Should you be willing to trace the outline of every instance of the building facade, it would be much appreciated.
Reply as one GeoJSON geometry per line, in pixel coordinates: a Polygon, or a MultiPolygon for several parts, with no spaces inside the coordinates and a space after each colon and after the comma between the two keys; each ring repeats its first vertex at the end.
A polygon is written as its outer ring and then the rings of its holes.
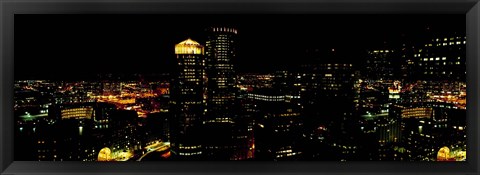
{"type": "Polygon", "coordinates": [[[171,92],[172,102],[173,122],[172,126],[171,145],[172,158],[177,159],[199,159],[202,155],[202,138],[201,129],[205,114],[206,91],[205,82],[206,77],[205,72],[204,46],[193,40],[188,39],[175,45],[175,51],[177,62],[177,74],[172,85],[173,87],[171,92]]]}

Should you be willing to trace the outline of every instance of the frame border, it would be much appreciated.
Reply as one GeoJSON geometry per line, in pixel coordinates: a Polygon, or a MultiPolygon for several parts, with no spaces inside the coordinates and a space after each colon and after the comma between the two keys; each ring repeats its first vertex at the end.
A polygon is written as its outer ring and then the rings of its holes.
{"type": "Polygon", "coordinates": [[[325,0],[222,0],[100,0],[96,1],[88,0],[0,0],[0,115],[0,174],[10,175],[17,174],[27,175],[32,174],[170,174],[203,174],[220,173],[235,174],[239,173],[264,174],[393,174],[415,174],[419,173],[435,175],[452,174],[479,174],[478,163],[478,152],[480,148],[478,142],[480,135],[478,128],[479,124],[477,116],[479,116],[479,70],[480,66],[479,57],[480,6],[477,0],[325,0]],[[467,162],[452,162],[447,164],[427,162],[273,162],[163,162],[116,162],[112,163],[88,162],[55,162],[13,161],[13,107],[14,23],[14,14],[163,14],[168,14],[194,14],[198,13],[221,14],[246,14],[250,13],[265,14],[381,14],[466,14],[467,27],[466,33],[468,38],[467,47],[467,92],[469,96],[467,104],[468,143],[467,148],[469,157],[467,162]]]}

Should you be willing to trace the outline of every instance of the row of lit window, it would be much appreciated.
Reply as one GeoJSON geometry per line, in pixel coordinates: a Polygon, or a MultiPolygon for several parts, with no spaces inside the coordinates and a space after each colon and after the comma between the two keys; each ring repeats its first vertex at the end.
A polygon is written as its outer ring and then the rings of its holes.
{"type": "MultiPolygon", "coordinates": [[[[444,57],[440,58],[441,57],[438,57],[434,58],[423,58],[423,61],[435,61],[433,60],[438,61],[441,59],[441,60],[445,60],[448,58],[444,57]]],[[[422,59],[419,60],[422,61],[422,59]]]]}
{"type": "Polygon", "coordinates": [[[234,65],[228,64],[216,64],[215,67],[231,67],[234,65]]]}
{"type": "Polygon", "coordinates": [[[198,77],[193,75],[194,76],[190,75],[187,75],[189,76],[180,76],[180,78],[190,79],[194,78],[193,79],[198,77]]]}
{"type": "MultiPolygon", "coordinates": [[[[453,45],[457,45],[466,44],[466,41],[463,41],[463,43],[460,41],[456,41],[458,42],[450,42],[446,43],[448,42],[440,43],[438,43],[434,46],[442,46],[453,45]]],[[[425,44],[425,47],[431,47],[435,45],[432,44],[425,44]]]]}
{"type": "MultiPolygon", "coordinates": [[[[433,74],[431,75],[435,74],[439,74],[439,72],[429,72],[431,73],[427,72],[424,72],[424,74],[433,74]]],[[[446,72],[444,71],[440,74],[446,74],[446,72]]],[[[454,74],[452,73],[454,72],[450,72],[450,75],[454,74]]]]}
{"type": "MultiPolygon", "coordinates": [[[[451,41],[457,39],[462,39],[462,37],[451,37],[450,39],[451,41]]],[[[434,40],[431,41],[442,41],[442,39],[440,38],[437,38],[434,40]]],[[[448,38],[443,38],[443,41],[448,41],[448,38]]],[[[466,39],[466,37],[463,37],[463,39],[466,39]]]]}
{"type": "Polygon", "coordinates": [[[237,34],[237,30],[236,29],[228,28],[213,28],[213,31],[216,32],[231,32],[237,34]]]}
{"type": "MultiPolygon", "coordinates": [[[[426,63],[425,64],[419,63],[418,65],[420,66],[425,65],[423,66],[427,66],[430,64],[426,63]]],[[[434,63],[434,65],[439,66],[440,64],[441,63],[438,62],[434,63]]],[[[441,64],[446,65],[447,65],[447,62],[444,62],[441,64]]],[[[449,65],[452,65],[453,63],[454,62],[449,62],[449,65]]],[[[440,67],[436,67],[436,69],[440,69],[440,67]]],[[[458,66],[460,63],[461,62],[458,62],[458,66]]],[[[433,69],[431,66],[430,69],[433,69]]]]}
{"type": "Polygon", "coordinates": [[[191,89],[181,88],[183,89],[179,89],[183,92],[195,91],[195,89],[191,89]]]}
{"type": "Polygon", "coordinates": [[[280,99],[286,97],[284,96],[271,96],[256,94],[248,94],[248,96],[253,97],[263,98],[276,99],[280,99]]]}
{"type": "MultiPolygon", "coordinates": [[[[193,45],[195,46],[189,45],[179,45],[175,46],[175,54],[199,54],[203,54],[203,47],[200,45],[193,45]]],[[[183,57],[187,56],[186,58],[189,58],[189,56],[186,55],[183,57]]],[[[178,55],[177,58],[179,58],[178,55]]]]}
{"type": "Polygon", "coordinates": [[[358,147],[354,146],[347,146],[334,143],[332,145],[335,147],[337,147],[345,149],[355,149],[358,147]]]}
{"type": "Polygon", "coordinates": [[[394,52],[394,50],[375,50],[372,52],[377,53],[383,53],[386,52],[384,53],[394,52]]]}
{"type": "Polygon", "coordinates": [[[300,99],[300,97],[298,94],[297,96],[293,95],[294,96],[290,95],[286,95],[285,97],[287,98],[296,99],[300,99]]]}
{"type": "Polygon", "coordinates": [[[221,97],[217,96],[218,97],[212,98],[211,97],[210,101],[226,101],[232,99],[232,98],[225,97],[221,97]]]}
{"type": "Polygon", "coordinates": [[[196,65],[196,62],[184,62],[183,65],[196,65]]]}
{"type": "Polygon", "coordinates": [[[227,47],[218,47],[218,45],[215,49],[215,50],[220,52],[223,51],[230,51],[231,49],[227,47]]]}
{"type": "Polygon", "coordinates": [[[256,100],[267,101],[276,102],[280,101],[284,101],[284,99],[276,99],[262,98],[252,98],[256,100]]]}
{"type": "Polygon", "coordinates": [[[204,123],[234,123],[232,119],[230,118],[217,118],[213,120],[209,120],[204,123]]]}
{"type": "Polygon", "coordinates": [[[199,149],[203,147],[201,145],[197,145],[195,146],[179,146],[179,149],[199,149]]]}
{"type": "Polygon", "coordinates": [[[229,35],[220,35],[215,39],[228,39],[231,38],[227,36],[229,35]]]}
{"type": "Polygon", "coordinates": [[[195,81],[193,82],[197,81],[200,81],[200,79],[194,78],[188,78],[190,79],[186,79],[186,81],[195,81]]]}
{"type": "Polygon", "coordinates": [[[186,153],[180,152],[179,155],[184,156],[188,156],[201,155],[202,153],[202,151],[198,151],[200,152],[188,153],[186,153]]]}
{"type": "Polygon", "coordinates": [[[278,154],[286,153],[289,153],[294,152],[290,149],[288,150],[283,150],[275,152],[278,154]]]}
{"type": "Polygon", "coordinates": [[[432,113],[432,109],[430,108],[414,108],[412,109],[406,109],[402,110],[402,117],[404,118],[417,117],[426,118],[430,118],[432,113]]]}
{"type": "Polygon", "coordinates": [[[190,104],[202,104],[202,102],[198,101],[188,101],[184,102],[181,102],[181,104],[189,105],[190,104]]]}
{"type": "Polygon", "coordinates": [[[217,40],[212,40],[212,42],[219,43],[228,43],[229,41],[230,40],[222,39],[215,39],[217,40]]]}
{"type": "Polygon", "coordinates": [[[81,116],[85,115],[85,116],[89,115],[92,111],[84,110],[80,111],[73,111],[63,112],[62,110],[62,116],[65,117],[72,116],[83,115],[81,116]]]}
{"type": "Polygon", "coordinates": [[[197,70],[195,69],[184,69],[184,72],[195,72],[197,70]]]}

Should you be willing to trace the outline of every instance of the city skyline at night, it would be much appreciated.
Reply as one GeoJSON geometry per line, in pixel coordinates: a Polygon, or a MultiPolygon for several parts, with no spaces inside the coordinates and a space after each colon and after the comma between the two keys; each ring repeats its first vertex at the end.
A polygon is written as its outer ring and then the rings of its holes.
{"type": "Polygon", "coordinates": [[[30,50],[16,55],[15,74],[15,145],[23,148],[15,153],[15,160],[54,161],[147,161],[192,160],[340,161],[466,161],[466,47],[465,24],[463,15],[208,15],[19,15],[16,24],[16,50],[30,50]],[[52,25],[36,31],[35,19],[52,25]]]}

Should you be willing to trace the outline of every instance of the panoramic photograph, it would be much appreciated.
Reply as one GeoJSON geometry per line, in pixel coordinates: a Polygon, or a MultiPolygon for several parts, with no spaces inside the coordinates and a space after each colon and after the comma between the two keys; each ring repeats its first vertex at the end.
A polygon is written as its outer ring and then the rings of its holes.
{"type": "Polygon", "coordinates": [[[467,161],[466,107],[466,26],[465,15],[387,15],[289,14],[145,14],[141,15],[101,14],[62,14],[15,14],[14,111],[15,120],[14,155],[16,161],[239,161],[467,161]]]}

